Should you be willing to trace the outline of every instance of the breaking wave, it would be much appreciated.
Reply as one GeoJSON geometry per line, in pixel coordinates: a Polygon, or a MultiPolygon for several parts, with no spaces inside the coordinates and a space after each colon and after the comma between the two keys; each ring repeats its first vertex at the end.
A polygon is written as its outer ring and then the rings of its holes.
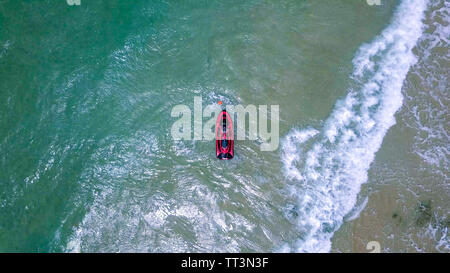
{"type": "Polygon", "coordinates": [[[417,0],[409,1],[403,0],[397,9],[390,25],[377,37],[371,43],[362,45],[353,61],[354,70],[351,78],[353,84],[345,98],[339,100],[331,114],[325,122],[321,131],[311,128],[303,130],[292,129],[282,142],[282,158],[285,176],[295,183],[290,192],[297,198],[297,208],[296,226],[302,236],[294,242],[285,244],[280,251],[317,252],[328,252],[331,248],[331,239],[334,233],[341,225],[346,215],[350,213],[356,204],[361,185],[367,181],[368,170],[389,128],[395,124],[395,114],[402,105],[403,97],[401,91],[404,80],[409,70],[417,61],[412,51],[422,33],[422,21],[427,5],[427,0],[417,0]]]}

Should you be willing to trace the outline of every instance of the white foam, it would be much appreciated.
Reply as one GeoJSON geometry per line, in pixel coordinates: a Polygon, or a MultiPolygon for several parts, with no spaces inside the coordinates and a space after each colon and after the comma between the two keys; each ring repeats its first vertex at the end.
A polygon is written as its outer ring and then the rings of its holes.
{"type": "MultiPolygon", "coordinates": [[[[298,213],[297,228],[304,235],[290,246],[290,251],[307,252],[328,252],[331,248],[331,238],[342,223],[344,218],[354,207],[362,184],[367,182],[367,172],[377,152],[388,129],[395,124],[395,113],[401,107],[403,98],[401,92],[403,82],[409,69],[417,61],[412,51],[422,33],[422,21],[427,4],[427,0],[403,0],[399,6],[390,25],[372,43],[361,46],[353,61],[354,71],[352,77],[357,87],[351,89],[344,99],[339,100],[321,132],[313,129],[299,130],[293,129],[283,140],[282,158],[286,177],[295,181],[301,182],[296,193],[298,200],[298,213]],[[305,139],[309,139],[314,136],[315,141],[309,150],[303,152],[305,139]],[[306,160],[301,159],[301,154],[306,160]]],[[[282,250],[286,251],[285,245],[282,250]]]]}
{"type": "Polygon", "coordinates": [[[347,215],[345,220],[348,221],[352,221],[358,218],[361,213],[367,205],[368,201],[368,197],[366,196],[361,204],[357,206],[347,215]]]}
{"type": "Polygon", "coordinates": [[[436,173],[443,176],[447,179],[448,175],[440,170],[449,169],[449,163],[447,159],[450,155],[450,148],[448,144],[450,141],[450,136],[445,125],[448,123],[449,110],[448,109],[448,69],[442,67],[442,62],[447,63],[450,61],[450,56],[436,49],[449,47],[450,41],[450,2],[441,3],[443,2],[437,0],[430,2],[430,8],[431,12],[427,15],[429,23],[425,32],[418,44],[418,50],[422,55],[421,60],[412,72],[419,79],[419,83],[414,85],[406,95],[406,103],[408,107],[408,111],[404,118],[406,125],[417,132],[415,138],[414,151],[423,161],[431,166],[436,173]]]}
{"type": "Polygon", "coordinates": [[[0,59],[7,54],[8,51],[11,45],[11,44],[10,40],[7,40],[7,41],[3,43],[2,48],[0,48],[0,59]]]}
{"type": "Polygon", "coordinates": [[[312,128],[304,131],[295,131],[285,138],[285,140],[282,145],[283,158],[283,162],[285,170],[289,177],[290,178],[302,179],[303,177],[295,166],[296,162],[300,161],[300,153],[293,153],[292,151],[296,150],[298,144],[305,142],[320,132],[312,128]]]}

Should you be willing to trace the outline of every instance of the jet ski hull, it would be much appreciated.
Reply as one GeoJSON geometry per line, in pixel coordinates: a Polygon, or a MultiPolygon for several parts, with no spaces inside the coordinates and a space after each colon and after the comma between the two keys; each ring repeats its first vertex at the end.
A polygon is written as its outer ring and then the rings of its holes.
{"type": "Polygon", "coordinates": [[[233,127],[231,118],[229,114],[224,109],[220,114],[217,120],[216,125],[216,158],[223,160],[228,160],[234,158],[234,148],[233,131],[233,127]]]}

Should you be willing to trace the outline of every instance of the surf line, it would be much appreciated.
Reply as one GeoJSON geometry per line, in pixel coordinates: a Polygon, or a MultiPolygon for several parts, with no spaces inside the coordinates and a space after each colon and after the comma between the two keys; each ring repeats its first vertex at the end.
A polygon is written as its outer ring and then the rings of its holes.
{"type": "MultiPolygon", "coordinates": [[[[227,105],[225,108],[231,119],[231,123],[236,125],[236,140],[258,140],[261,142],[260,147],[260,151],[274,151],[278,149],[279,145],[279,105],[270,105],[270,131],[268,124],[268,105],[258,105],[258,107],[250,104],[244,107],[243,105],[227,105]],[[246,130],[246,118],[248,115],[248,133],[246,130]]],[[[171,117],[179,119],[174,122],[171,129],[171,135],[174,140],[212,140],[216,138],[216,123],[217,119],[224,109],[217,104],[212,104],[208,105],[203,109],[202,96],[194,96],[194,121],[193,126],[194,130],[192,138],[192,110],[186,105],[177,105],[172,108],[171,117]],[[203,125],[203,118],[210,118],[206,121],[203,125]]]]}
{"type": "Polygon", "coordinates": [[[187,257],[189,258],[187,259],[182,260],[181,267],[184,268],[208,268],[209,271],[213,270],[215,264],[215,260],[203,259],[191,259],[191,257],[187,257]]]}
{"type": "Polygon", "coordinates": [[[361,46],[353,60],[354,69],[351,78],[355,85],[349,91],[347,96],[337,101],[331,114],[325,121],[321,131],[311,128],[300,130],[293,128],[282,142],[282,158],[285,176],[291,180],[299,182],[288,190],[296,196],[297,229],[301,232],[302,236],[294,241],[283,245],[279,251],[316,252],[330,252],[334,234],[341,226],[355,207],[362,184],[368,182],[368,172],[388,130],[396,123],[395,114],[401,108],[403,99],[402,90],[403,83],[411,66],[418,62],[413,50],[423,31],[423,18],[429,1],[423,0],[403,0],[396,10],[389,26],[371,42],[361,46]]]}

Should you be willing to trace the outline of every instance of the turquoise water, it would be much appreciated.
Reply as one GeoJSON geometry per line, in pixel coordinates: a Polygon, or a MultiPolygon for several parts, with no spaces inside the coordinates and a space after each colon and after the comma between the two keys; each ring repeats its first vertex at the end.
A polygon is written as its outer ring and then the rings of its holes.
{"type": "MultiPolygon", "coordinates": [[[[404,77],[412,65],[424,75],[415,65],[414,56],[424,61],[430,48],[412,50],[422,38],[421,15],[427,8],[424,1],[417,0],[410,6],[387,0],[380,6],[370,6],[364,1],[182,1],[82,1],[81,6],[68,6],[65,1],[37,1],[2,1],[0,10],[0,250],[4,252],[58,252],[62,251],[109,252],[229,251],[234,252],[283,251],[350,251],[344,242],[331,245],[334,232],[338,231],[347,216],[371,192],[360,191],[361,185],[367,182],[370,165],[381,145],[397,145],[404,133],[387,144],[382,139],[393,124],[394,115],[402,105],[402,86],[418,85],[404,77]],[[170,112],[175,105],[185,104],[192,108],[194,96],[201,96],[205,105],[222,100],[226,104],[280,105],[280,148],[274,152],[260,152],[258,141],[237,141],[234,160],[227,162],[215,160],[213,141],[174,141],[169,133],[173,122],[170,112]],[[350,99],[353,93],[356,103],[348,109],[336,102],[350,99]],[[353,111],[348,125],[339,119],[346,110],[353,111]],[[370,95],[366,85],[374,82],[382,87],[370,95]],[[374,121],[374,130],[357,127],[362,117],[366,125],[374,121]],[[375,107],[364,110],[371,97],[377,98],[375,107]],[[380,33],[393,33],[393,39],[379,37],[380,33]],[[367,61],[374,62],[375,69],[363,67],[367,61]],[[342,158],[356,158],[351,167],[342,158]],[[329,140],[333,129],[337,136],[336,141],[329,140]],[[373,147],[363,153],[360,147],[373,147]],[[307,202],[311,196],[320,202],[307,202]],[[388,49],[376,48],[377,42],[388,49]],[[407,50],[394,50],[403,45],[407,50]],[[352,129],[355,136],[345,134],[352,129]],[[360,67],[365,74],[357,75],[360,67]],[[406,25],[403,17],[410,19],[406,25]]],[[[446,156],[446,127],[440,137],[423,147],[414,147],[421,141],[412,139],[408,148],[426,156],[417,163],[431,173],[443,173],[433,190],[447,192],[434,203],[444,208],[437,211],[439,217],[446,217],[448,201],[447,163],[426,165],[429,158],[446,156]]],[[[436,59],[443,62],[434,73],[446,79],[447,55],[443,49],[436,59]]],[[[445,83],[432,88],[445,106],[448,101],[445,83]]],[[[425,18],[431,18],[430,10],[449,10],[441,1],[434,1],[425,18]]],[[[420,196],[422,190],[407,185],[403,192],[414,191],[420,196]]],[[[440,237],[429,242],[429,249],[443,242],[440,237]]],[[[400,162],[407,173],[417,168],[400,162]]],[[[423,22],[427,27],[442,19],[437,19],[423,22]]],[[[435,131],[449,120],[443,116],[435,131]]],[[[381,156],[381,162],[390,162],[388,156],[381,156]]],[[[407,109],[417,103],[407,100],[407,109]]]]}

